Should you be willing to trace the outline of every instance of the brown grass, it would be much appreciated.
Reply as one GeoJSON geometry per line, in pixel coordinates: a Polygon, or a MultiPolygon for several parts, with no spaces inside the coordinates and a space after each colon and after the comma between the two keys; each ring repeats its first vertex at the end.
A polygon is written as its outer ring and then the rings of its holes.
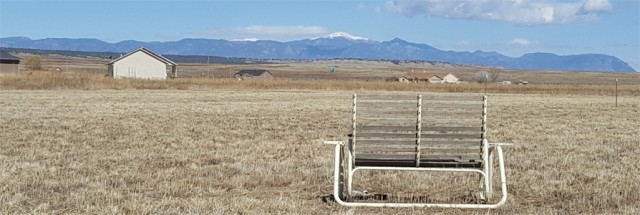
{"type": "MultiPolygon", "coordinates": [[[[272,72],[274,76],[280,79],[311,80],[345,80],[380,81],[391,78],[396,78],[408,72],[423,72],[452,73],[466,81],[472,80],[479,70],[498,71],[485,68],[446,65],[414,64],[405,64],[397,65],[387,62],[348,60],[327,60],[325,61],[299,62],[286,62],[266,64],[217,64],[195,63],[180,63],[178,69],[180,78],[203,78],[207,77],[224,78],[232,78],[235,73],[243,69],[266,69],[272,72]],[[329,65],[339,68],[333,73],[328,72],[329,65]]],[[[498,81],[510,81],[514,82],[522,80],[535,84],[585,85],[613,85],[618,78],[621,85],[640,85],[640,73],[591,72],[513,70],[499,70],[498,81]]],[[[108,59],[86,58],[51,55],[44,55],[42,59],[42,67],[46,70],[58,67],[65,72],[75,72],[85,74],[106,74],[108,59]]],[[[21,55],[26,59],[34,55],[21,55]]],[[[23,67],[23,73],[30,72],[23,67]]]]}
{"type": "MultiPolygon", "coordinates": [[[[238,81],[234,79],[221,78],[217,79],[203,78],[182,78],[167,80],[114,79],[103,75],[87,73],[57,72],[36,71],[19,75],[10,75],[0,76],[0,89],[77,89],[88,90],[111,89],[255,89],[302,89],[325,90],[365,90],[439,92],[458,92],[481,93],[485,92],[492,93],[527,94],[565,94],[588,95],[615,95],[615,85],[543,84],[515,85],[503,85],[495,83],[490,83],[486,85],[476,83],[454,84],[415,84],[381,81],[351,80],[328,80],[320,79],[316,80],[302,79],[298,80],[288,79],[260,80],[252,80],[238,81]]],[[[618,85],[618,95],[640,96],[640,85],[636,84],[618,85]]]]}
{"type": "MultiPolygon", "coordinates": [[[[233,81],[243,89],[179,90],[5,90],[0,91],[0,203],[0,214],[176,214],[285,213],[308,214],[343,213],[385,214],[426,213],[438,212],[447,214],[486,213],[486,210],[455,210],[348,208],[321,201],[323,197],[331,193],[332,148],[320,142],[324,140],[341,139],[349,132],[350,94],[355,93],[390,93],[383,91],[355,90],[290,90],[253,88],[233,81]]],[[[616,109],[610,97],[597,95],[490,94],[489,140],[516,143],[506,149],[510,200],[504,207],[490,212],[502,214],[639,214],[640,167],[640,125],[637,120],[640,113],[640,100],[635,96],[622,96],[616,109]]],[[[413,187],[424,195],[455,198],[469,194],[460,190],[447,191],[452,181],[465,183],[473,178],[463,175],[364,173],[387,180],[380,181],[361,179],[356,183],[356,189],[367,189],[372,192],[398,192],[404,188],[413,187]]]]}

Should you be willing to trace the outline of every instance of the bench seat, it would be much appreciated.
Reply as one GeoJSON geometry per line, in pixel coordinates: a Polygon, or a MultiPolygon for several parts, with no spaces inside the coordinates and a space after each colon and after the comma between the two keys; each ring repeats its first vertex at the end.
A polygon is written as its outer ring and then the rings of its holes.
{"type": "MultiPolygon", "coordinates": [[[[479,168],[483,166],[481,161],[470,160],[462,161],[464,160],[441,159],[420,159],[420,167],[426,167],[435,168],[439,167],[446,168],[479,168]]],[[[383,167],[416,167],[416,163],[415,159],[378,159],[356,158],[355,161],[355,166],[383,167]]]]}

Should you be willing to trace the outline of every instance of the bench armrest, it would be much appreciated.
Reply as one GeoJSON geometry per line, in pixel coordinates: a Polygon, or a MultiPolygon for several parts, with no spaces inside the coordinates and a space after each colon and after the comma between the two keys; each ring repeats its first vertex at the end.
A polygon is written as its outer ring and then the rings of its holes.
{"type": "Polygon", "coordinates": [[[336,145],[344,145],[344,141],[324,141],[323,144],[336,145]]]}
{"type": "Polygon", "coordinates": [[[513,143],[487,143],[491,146],[512,146],[515,144],[513,143]]]}

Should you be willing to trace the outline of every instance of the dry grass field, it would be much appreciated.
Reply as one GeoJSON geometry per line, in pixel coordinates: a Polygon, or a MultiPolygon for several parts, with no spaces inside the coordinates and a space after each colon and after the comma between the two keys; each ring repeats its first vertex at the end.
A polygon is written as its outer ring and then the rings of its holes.
{"type": "MultiPolygon", "coordinates": [[[[209,78],[224,79],[234,77],[235,73],[243,69],[266,69],[272,72],[275,77],[279,79],[304,80],[348,80],[383,81],[387,79],[396,78],[408,72],[421,72],[452,73],[466,81],[472,80],[475,74],[480,70],[491,71],[499,71],[498,81],[510,81],[515,82],[522,80],[534,84],[586,85],[613,85],[617,77],[621,85],[640,85],[640,73],[586,72],[546,71],[496,70],[489,69],[441,64],[416,64],[412,63],[397,65],[390,62],[347,60],[328,60],[326,61],[304,62],[290,62],[267,64],[217,64],[195,63],[180,63],[178,67],[179,73],[179,78],[209,78]],[[328,66],[337,66],[337,71],[333,73],[328,72],[328,66]]],[[[72,57],[53,55],[42,56],[43,70],[59,68],[64,72],[86,73],[106,76],[108,59],[72,57]]],[[[20,54],[20,57],[26,59],[34,55],[20,54]]],[[[22,72],[27,73],[32,72],[23,67],[22,72]]]]}
{"type": "MultiPolygon", "coordinates": [[[[227,78],[216,79],[206,78],[182,78],[163,80],[115,79],[98,74],[72,72],[62,72],[34,71],[30,73],[0,75],[0,89],[30,89],[41,90],[72,89],[92,90],[109,89],[175,89],[184,90],[189,89],[208,90],[217,89],[246,90],[250,89],[257,90],[269,89],[274,90],[294,90],[298,89],[317,90],[367,90],[390,91],[441,92],[478,93],[541,94],[550,94],[599,95],[615,96],[616,86],[609,84],[592,85],[588,84],[554,84],[504,85],[496,83],[482,84],[477,83],[449,84],[406,83],[383,81],[371,81],[354,79],[344,80],[333,80],[319,79],[315,80],[303,79],[298,80],[277,78],[272,80],[245,80],[241,81],[227,78]]],[[[628,84],[620,84],[617,88],[617,94],[623,96],[640,96],[640,84],[628,84]]]]}
{"type": "MultiPolygon", "coordinates": [[[[348,208],[323,200],[331,193],[332,147],[322,144],[322,140],[341,139],[350,131],[350,98],[352,93],[416,93],[397,91],[392,92],[351,89],[334,90],[322,89],[295,90],[287,89],[263,89],[249,87],[176,90],[162,88],[158,90],[114,89],[107,87],[93,90],[0,90],[0,214],[279,214],[283,213],[310,214],[340,213],[347,214],[416,214],[437,212],[447,214],[478,213],[520,214],[640,214],[640,159],[640,97],[632,94],[620,97],[618,107],[614,107],[614,98],[609,95],[549,94],[489,94],[489,140],[516,143],[505,151],[510,200],[504,207],[496,210],[467,210],[348,208]]],[[[453,185],[452,181],[468,184],[477,178],[461,174],[442,174],[383,173],[363,173],[364,179],[357,182],[356,189],[365,189],[375,193],[387,193],[412,188],[425,195],[448,199],[469,194],[453,185]]]]}

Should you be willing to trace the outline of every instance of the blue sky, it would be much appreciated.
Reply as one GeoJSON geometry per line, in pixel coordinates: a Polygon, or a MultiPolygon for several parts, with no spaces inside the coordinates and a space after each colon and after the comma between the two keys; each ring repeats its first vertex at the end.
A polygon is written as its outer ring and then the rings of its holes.
{"type": "Polygon", "coordinates": [[[496,51],[509,56],[517,57],[529,52],[548,52],[564,55],[573,54],[596,53],[614,55],[629,63],[635,70],[640,70],[640,0],[439,0],[405,1],[400,0],[334,1],[321,0],[309,1],[285,1],[175,0],[148,0],[136,1],[114,0],[109,1],[93,0],[69,0],[65,1],[45,0],[0,0],[0,37],[24,36],[36,39],[59,37],[74,38],[95,38],[111,42],[126,40],[155,41],[171,41],[188,38],[235,39],[252,38],[285,41],[317,37],[340,31],[380,41],[399,38],[412,42],[425,43],[443,50],[468,51],[496,51]]]}

